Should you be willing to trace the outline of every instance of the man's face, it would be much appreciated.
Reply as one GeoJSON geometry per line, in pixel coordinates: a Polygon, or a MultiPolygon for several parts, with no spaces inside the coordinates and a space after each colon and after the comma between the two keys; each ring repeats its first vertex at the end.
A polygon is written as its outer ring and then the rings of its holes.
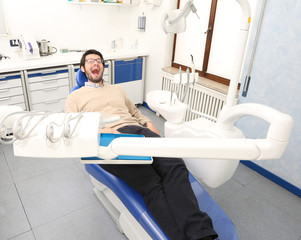
{"type": "Polygon", "coordinates": [[[90,54],[86,56],[85,60],[85,65],[83,66],[81,66],[81,70],[85,73],[88,80],[92,82],[97,83],[101,82],[102,80],[104,69],[104,67],[101,61],[101,57],[95,54],[90,54]]]}

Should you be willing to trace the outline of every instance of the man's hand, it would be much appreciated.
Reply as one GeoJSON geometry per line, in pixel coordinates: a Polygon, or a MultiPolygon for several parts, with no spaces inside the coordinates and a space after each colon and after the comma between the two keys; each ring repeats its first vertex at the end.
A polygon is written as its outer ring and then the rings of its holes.
{"type": "Polygon", "coordinates": [[[98,134],[99,133],[118,133],[116,134],[121,133],[116,130],[112,128],[99,128],[98,134]]]}
{"type": "Polygon", "coordinates": [[[159,132],[155,125],[151,122],[146,122],[145,126],[151,130],[152,131],[159,135],[161,134],[159,132]]]}

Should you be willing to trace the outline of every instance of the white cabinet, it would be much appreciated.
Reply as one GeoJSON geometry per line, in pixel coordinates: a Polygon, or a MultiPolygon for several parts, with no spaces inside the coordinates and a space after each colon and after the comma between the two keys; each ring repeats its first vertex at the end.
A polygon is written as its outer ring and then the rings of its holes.
{"type": "Polygon", "coordinates": [[[112,83],[111,79],[112,81],[112,75],[111,77],[112,71],[112,66],[111,61],[105,61],[105,68],[103,76],[103,80],[105,84],[110,84],[112,83]]]}
{"type": "Polygon", "coordinates": [[[77,85],[76,80],[76,75],[78,70],[80,69],[80,65],[78,64],[76,65],[70,65],[70,80],[71,78],[70,85],[71,89],[75,86],[77,85]]]}
{"type": "Polygon", "coordinates": [[[139,58],[119,60],[115,61],[112,61],[113,67],[113,84],[118,84],[122,86],[128,96],[134,104],[142,104],[144,99],[144,82],[145,62],[145,58],[143,57],[139,58]]]}
{"type": "MultiPolygon", "coordinates": [[[[71,90],[76,84],[77,86],[75,79],[77,70],[79,69],[79,64],[71,64],[73,63],[67,65],[47,68],[30,68],[19,71],[11,72],[6,72],[0,73],[0,105],[17,105],[28,111],[55,111],[53,112],[63,111],[65,106],[65,101],[71,90]]],[[[105,61],[105,68],[103,76],[104,83],[109,84],[120,84],[125,90],[127,94],[134,104],[139,104],[143,103],[144,91],[144,87],[145,57],[137,57],[133,59],[115,60],[109,60],[105,61]]]]}
{"type": "Polygon", "coordinates": [[[118,0],[120,1],[114,0],[68,0],[68,3],[71,4],[87,5],[91,5],[108,6],[136,6],[140,4],[140,0],[118,0]]]}
{"type": "Polygon", "coordinates": [[[59,67],[43,69],[24,71],[28,94],[29,108],[30,110],[39,111],[60,111],[64,110],[65,101],[69,93],[70,89],[69,66],[65,66],[63,67],[59,67]]]}
{"type": "Polygon", "coordinates": [[[23,80],[24,80],[22,72],[14,72],[12,73],[8,73],[0,74],[0,105],[17,105],[21,107],[25,110],[29,109],[28,108],[26,101],[26,94],[24,90],[24,84],[22,84],[23,80]]]}

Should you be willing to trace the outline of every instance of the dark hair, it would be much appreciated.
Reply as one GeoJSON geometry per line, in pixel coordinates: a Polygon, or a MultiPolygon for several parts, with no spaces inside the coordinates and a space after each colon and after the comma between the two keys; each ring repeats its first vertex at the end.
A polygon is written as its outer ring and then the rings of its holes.
{"type": "Polygon", "coordinates": [[[104,60],[102,54],[98,51],[94,49],[89,49],[91,50],[87,50],[83,55],[80,62],[80,67],[85,65],[86,57],[86,56],[90,54],[95,54],[97,55],[101,58],[103,66],[104,64],[104,60]]]}

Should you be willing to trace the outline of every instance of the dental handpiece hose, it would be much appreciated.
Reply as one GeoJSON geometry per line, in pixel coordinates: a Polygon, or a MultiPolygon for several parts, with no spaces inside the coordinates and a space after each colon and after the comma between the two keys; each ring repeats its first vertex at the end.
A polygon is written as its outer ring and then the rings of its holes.
{"type": "Polygon", "coordinates": [[[177,92],[177,96],[179,97],[181,85],[182,85],[182,70],[180,65],[179,69],[179,73],[180,79],[177,92]]]}
{"type": "Polygon", "coordinates": [[[185,90],[185,92],[183,96],[182,101],[184,104],[189,88],[189,83],[190,71],[188,67],[186,71],[187,75],[187,80],[185,90]]]}
{"type": "MultiPolygon", "coordinates": [[[[188,93],[190,86],[190,71],[187,67],[187,81],[184,95],[182,99],[183,104],[184,103],[188,93]]],[[[195,67],[193,59],[193,55],[191,53],[190,57],[191,55],[192,66],[191,71],[192,69],[192,77],[193,79],[192,78],[193,87],[194,87],[196,79],[195,76],[195,67]]],[[[188,98],[189,100],[189,97],[188,98]]]]}
{"type": "Polygon", "coordinates": [[[195,67],[192,53],[191,55],[192,67],[193,81],[193,87],[194,85],[196,80],[195,75],[195,67]]]}

